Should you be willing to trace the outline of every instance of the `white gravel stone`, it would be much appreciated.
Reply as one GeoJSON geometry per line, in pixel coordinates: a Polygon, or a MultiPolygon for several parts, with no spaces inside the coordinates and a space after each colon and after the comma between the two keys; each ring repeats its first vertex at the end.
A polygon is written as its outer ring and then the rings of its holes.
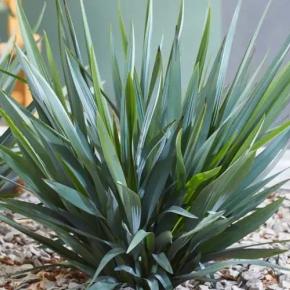
{"type": "Polygon", "coordinates": [[[181,285],[177,287],[176,290],[187,290],[188,288],[181,285]]]}
{"type": "Polygon", "coordinates": [[[246,285],[247,285],[248,289],[249,290],[264,290],[264,288],[263,284],[261,280],[256,279],[254,280],[248,281],[246,285]]]}
{"type": "Polygon", "coordinates": [[[242,273],[242,275],[241,275],[244,280],[248,281],[257,280],[261,278],[262,277],[262,273],[258,271],[259,272],[255,271],[251,270],[252,271],[247,271],[242,273]]]}
{"type": "Polygon", "coordinates": [[[233,279],[237,279],[237,278],[240,274],[241,273],[237,270],[231,269],[229,269],[229,274],[233,279]]]}
{"type": "Polygon", "coordinates": [[[237,286],[233,285],[231,290],[242,290],[244,289],[237,286]]]}
{"type": "Polygon", "coordinates": [[[279,286],[283,288],[284,289],[290,289],[290,276],[286,275],[281,275],[279,278],[279,286]]]}
{"type": "MultiPolygon", "coordinates": [[[[199,285],[198,288],[198,290],[209,290],[209,287],[204,285],[199,285]]],[[[177,287],[177,289],[178,289],[178,288],[177,287]]]]}

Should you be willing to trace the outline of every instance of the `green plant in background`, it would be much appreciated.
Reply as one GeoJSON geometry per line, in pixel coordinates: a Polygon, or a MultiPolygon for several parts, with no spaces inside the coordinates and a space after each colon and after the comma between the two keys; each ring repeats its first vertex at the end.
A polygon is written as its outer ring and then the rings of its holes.
{"type": "MultiPolygon", "coordinates": [[[[12,91],[15,84],[15,75],[19,70],[19,63],[12,58],[10,53],[13,46],[13,41],[12,39],[7,43],[7,47],[0,57],[0,88],[4,90],[10,94],[12,91]],[[8,67],[13,74],[9,76],[6,72],[8,67]]],[[[2,160],[0,160],[0,197],[10,197],[19,193],[19,187],[18,180],[17,176],[7,164],[2,160]]],[[[15,139],[12,134],[10,129],[6,129],[0,137],[0,144],[8,148],[14,148],[11,150],[17,150],[15,146],[15,139]]],[[[4,121],[0,119],[0,123],[4,121]]]]}
{"type": "Polygon", "coordinates": [[[31,90],[38,118],[1,92],[1,111],[19,144],[20,153],[1,145],[1,156],[24,180],[28,189],[40,198],[39,205],[13,199],[1,200],[1,208],[9,209],[41,223],[57,233],[54,238],[44,237],[1,215],[0,219],[62,255],[68,263],[87,273],[91,279],[89,289],[117,289],[124,285],[138,289],[171,289],[189,279],[204,279],[218,270],[233,264],[253,264],[275,266],[259,259],[284,252],[277,248],[262,248],[258,245],[237,247],[233,245],[265,222],[278,208],[282,202],[280,198],[265,206],[260,206],[263,201],[280,187],[283,182],[270,187],[264,187],[278,175],[268,177],[267,172],[286,145],[290,132],[288,120],[273,129],[272,125],[290,99],[290,64],[280,69],[290,46],[289,38],[265,72],[261,72],[262,63],[253,73],[251,66],[254,44],[263,19],[251,39],[235,76],[229,84],[225,85],[226,72],[240,8],[239,3],[228,32],[212,64],[208,62],[207,52],[210,39],[211,14],[209,9],[190,81],[184,93],[181,86],[182,73],[179,50],[183,18],[183,3],[181,6],[169,60],[164,61],[161,46],[153,54],[151,50],[152,18],[152,1],[148,1],[141,66],[140,72],[135,65],[134,28],[129,38],[120,15],[120,24],[123,48],[122,67],[114,51],[113,39],[111,44],[114,97],[108,96],[101,80],[82,0],[80,1],[87,49],[85,58],[81,54],[67,2],[56,1],[59,39],[59,51],[62,67],[61,74],[57,67],[48,37],[44,37],[46,56],[42,58],[33,39],[31,29],[20,5],[17,9],[26,50],[18,50],[18,56],[31,90]],[[88,65],[83,61],[88,58],[88,65]]]}

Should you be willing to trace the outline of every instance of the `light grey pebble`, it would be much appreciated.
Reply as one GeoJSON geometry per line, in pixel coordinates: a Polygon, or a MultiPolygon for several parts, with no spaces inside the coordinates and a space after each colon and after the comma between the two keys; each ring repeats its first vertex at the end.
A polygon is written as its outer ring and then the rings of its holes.
{"type": "Polygon", "coordinates": [[[199,285],[198,288],[198,290],[209,290],[209,287],[204,285],[199,285]]]}
{"type": "Polygon", "coordinates": [[[236,279],[240,274],[241,273],[237,270],[231,269],[229,269],[229,275],[234,279],[236,279]]]}
{"type": "Polygon", "coordinates": [[[244,289],[239,287],[235,285],[233,285],[231,289],[232,290],[244,290],[244,289]]]}
{"type": "Polygon", "coordinates": [[[68,285],[68,289],[75,290],[79,290],[83,287],[79,284],[74,282],[70,282],[68,285]]]}
{"type": "Polygon", "coordinates": [[[10,242],[14,239],[15,233],[16,232],[12,231],[7,233],[6,234],[4,237],[4,241],[6,242],[10,242]]]}
{"type": "Polygon", "coordinates": [[[282,288],[277,285],[269,285],[267,288],[267,290],[284,290],[286,289],[282,288]]]}
{"type": "Polygon", "coordinates": [[[284,289],[290,289],[290,276],[288,275],[280,275],[279,278],[279,286],[283,288],[284,289]]]}
{"type": "Polygon", "coordinates": [[[262,273],[258,271],[254,271],[252,270],[250,271],[246,271],[241,274],[242,278],[247,281],[250,281],[260,279],[262,277],[262,273]]]}
{"type": "Polygon", "coordinates": [[[176,290],[187,290],[190,289],[181,285],[177,287],[176,290]]]}
{"type": "Polygon", "coordinates": [[[264,290],[264,287],[262,281],[258,279],[253,280],[249,281],[246,284],[248,290],[264,290]]]}

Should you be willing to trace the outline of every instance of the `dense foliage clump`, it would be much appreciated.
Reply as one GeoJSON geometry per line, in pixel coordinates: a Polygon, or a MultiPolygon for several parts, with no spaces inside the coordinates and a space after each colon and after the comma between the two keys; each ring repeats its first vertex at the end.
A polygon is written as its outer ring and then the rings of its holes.
{"type": "Polygon", "coordinates": [[[269,195],[280,187],[282,183],[266,187],[276,176],[268,176],[267,172],[285,147],[290,134],[289,119],[276,127],[271,126],[289,101],[290,93],[290,64],[280,69],[290,46],[289,38],[266,70],[262,73],[262,65],[256,68],[251,67],[253,48],[261,23],[251,39],[234,78],[228,85],[224,83],[240,7],[236,9],[228,32],[212,63],[208,61],[208,49],[210,38],[211,14],[209,9],[188,87],[183,91],[181,83],[183,77],[180,62],[180,40],[183,18],[183,4],[180,10],[169,60],[164,60],[161,46],[154,52],[151,47],[152,21],[152,1],[148,1],[141,66],[140,70],[135,65],[134,31],[128,36],[121,15],[120,23],[123,52],[122,60],[117,58],[112,41],[112,64],[114,96],[109,95],[101,80],[82,0],[81,7],[86,45],[86,57],[81,56],[79,44],[66,1],[56,1],[61,69],[57,66],[48,38],[44,35],[45,57],[39,52],[22,7],[18,5],[18,16],[25,45],[25,50],[17,49],[17,57],[25,74],[34,100],[32,113],[15,103],[5,92],[1,92],[2,113],[19,145],[19,153],[1,146],[1,156],[26,183],[26,187],[41,199],[39,204],[9,199],[1,200],[1,207],[17,212],[48,227],[58,235],[54,238],[43,237],[5,217],[0,217],[4,221],[61,254],[70,264],[89,274],[91,278],[90,289],[117,289],[123,286],[129,286],[135,289],[171,289],[189,279],[201,279],[229,265],[243,263],[269,265],[258,259],[281,253],[281,249],[260,247],[256,245],[236,248],[234,244],[266,221],[278,208],[283,200],[277,199],[267,206],[259,207],[269,195]]]}

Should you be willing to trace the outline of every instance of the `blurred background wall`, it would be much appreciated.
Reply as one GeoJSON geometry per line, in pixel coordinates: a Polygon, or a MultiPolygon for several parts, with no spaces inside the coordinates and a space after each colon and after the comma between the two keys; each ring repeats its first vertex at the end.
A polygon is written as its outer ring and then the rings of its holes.
{"type": "MultiPolygon", "coordinates": [[[[102,76],[104,80],[111,80],[110,45],[109,31],[111,26],[116,37],[115,41],[115,45],[120,44],[120,40],[117,36],[118,34],[118,19],[117,15],[118,1],[120,4],[129,31],[131,22],[134,24],[136,37],[136,61],[140,54],[142,45],[144,22],[146,10],[145,0],[140,0],[136,1],[132,0],[85,0],[86,8],[90,25],[91,31],[96,48],[97,55],[102,76]]],[[[199,42],[200,37],[208,4],[208,1],[202,0],[185,0],[185,17],[181,51],[182,63],[184,70],[184,81],[187,81],[191,72],[194,53],[199,42]]],[[[164,37],[163,47],[165,52],[168,56],[169,50],[169,45],[173,38],[175,26],[179,11],[179,5],[180,1],[174,0],[159,0],[154,2],[154,22],[153,50],[154,52],[162,38],[162,33],[164,37]]],[[[57,39],[54,1],[48,0],[46,11],[41,27],[41,31],[45,30],[51,39],[54,51],[57,51],[57,39]]],[[[220,6],[217,1],[213,1],[213,19],[214,23],[212,31],[212,41],[211,46],[214,51],[217,47],[221,38],[221,21],[220,6]]],[[[31,23],[35,23],[38,15],[40,13],[44,0],[23,0],[24,7],[31,23]]],[[[75,0],[70,0],[69,2],[78,35],[82,37],[82,31],[79,1],[75,0]]],[[[2,13],[0,17],[0,33],[1,39],[5,39],[5,15],[2,13]]],[[[122,49],[119,49],[120,54],[122,49]]]]}
{"type": "MultiPolygon", "coordinates": [[[[289,15],[290,9],[290,0],[274,0],[272,2],[256,43],[255,50],[254,64],[256,64],[263,58],[265,54],[267,54],[270,61],[278,51],[290,33],[290,19],[289,15]]],[[[228,74],[232,74],[238,63],[247,45],[249,40],[255,29],[263,13],[266,6],[269,1],[249,0],[242,0],[242,6],[233,49],[230,69],[228,74]]],[[[221,13],[222,33],[225,33],[229,24],[234,10],[239,0],[221,0],[221,13]]]]}
{"type": "MultiPolygon", "coordinates": [[[[86,8],[101,71],[103,79],[111,82],[111,73],[109,39],[109,33],[111,25],[116,38],[115,43],[121,43],[118,37],[118,23],[117,12],[118,2],[120,2],[128,30],[132,21],[135,27],[137,59],[141,52],[146,4],[146,0],[85,0],[86,8]]],[[[195,52],[198,45],[208,3],[212,4],[213,15],[212,39],[211,44],[212,51],[216,50],[224,34],[227,30],[238,0],[220,0],[216,1],[196,0],[185,0],[185,19],[181,50],[182,58],[184,82],[188,80],[195,52]]],[[[288,15],[290,10],[290,1],[286,0],[272,1],[271,7],[256,44],[256,54],[254,61],[256,65],[267,52],[270,60],[273,57],[290,32],[290,19],[288,15]]],[[[268,1],[261,1],[243,0],[241,12],[230,63],[228,78],[232,77],[242,55],[268,1]]],[[[169,45],[172,40],[180,2],[176,0],[159,0],[154,2],[154,33],[153,42],[155,50],[164,34],[164,51],[169,54],[169,45]]],[[[55,12],[54,1],[48,0],[46,11],[40,30],[45,30],[51,38],[54,51],[57,51],[57,42],[55,12]]],[[[23,0],[24,6],[31,23],[35,23],[37,17],[41,10],[44,0],[23,0]]],[[[72,13],[78,35],[82,37],[82,31],[79,0],[68,0],[72,13]]],[[[0,40],[7,40],[6,29],[6,18],[5,13],[0,13],[0,40]]]]}
{"type": "MultiPolygon", "coordinates": [[[[258,38],[255,49],[255,56],[253,62],[254,69],[256,66],[267,53],[268,56],[267,64],[271,61],[286,40],[286,39],[290,34],[290,19],[289,15],[290,7],[290,0],[274,0],[272,2],[266,18],[264,22],[258,38]]],[[[243,0],[239,23],[233,48],[232,57],[229,69],[229,76],[233,75],[234,72],[251,36],[257,25],[268,1],[263,1],[243,0]]],[[[221,10],[222,28],[224,34],[227,29],[234,9],[238,2],[238,0],[222,0],[220,3],[222,4],[221,10]]],[[[290,116],[290,103],[279,117],[277,121],[278,122],[290,116]]],[[[290,54],[288,53],[288,60],[290,60],[290,54]]]]}

